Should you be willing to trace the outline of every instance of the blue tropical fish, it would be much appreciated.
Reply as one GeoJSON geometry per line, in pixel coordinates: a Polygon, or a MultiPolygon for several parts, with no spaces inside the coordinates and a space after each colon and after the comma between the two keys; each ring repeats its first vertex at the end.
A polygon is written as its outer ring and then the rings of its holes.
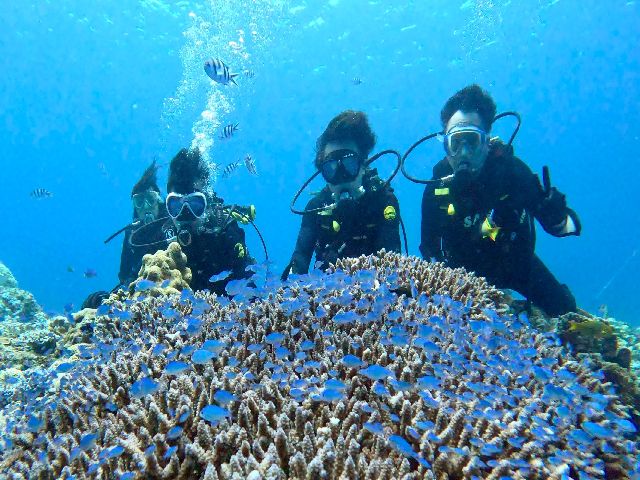
{"type": "Polygon", "coordinates": [[[170,361],[165,368],[165,372],[169,375],[179,375],[188,370],[191,367],[186,362],[178,361],[170,361]]]}
{"type": "Polygon", "coordinates": [[[160,384],[149,377],[144,377],[136,382],[131,386],[130,395],[134,398],[141,398],[147,395],[152,395],[158,391],[160,387],[160,384]]]}
{"type": "Polygon", "coordinates": [[[216,405],[206,405],[200,412],[200,417],[214,425],[226,418],[230,418],[231,414],[229,410],[223,408],[216,405]]]}
{"type": "Polygon", "coordinates": [[[204,349],[198,349],[192,354],[191,359],[194,364],[206,364],[210,362],[214,357],[215,359],[216,354],[208,350],[204,349]]]}
{"type": "Polygon", "coordinates": [[[237,401],[237,397],[232,393],[225,390],[218,390],[214,395],[213,399],[219,404],[223,406],[226,406],[232,402],[237,401]]]}
{"type": "Polygon", "coordinates": [[[368,367],[359,371],[361,374],[373,380],[383,380],[389,377],[395,377],[394,373],[390,370],[386,368],[379,365],[372,365],[368,367]]]}
{"type": "Polygon", "coordinates": [[[213,275],[209,278],[209,282],[213,283],[225,280],[233,273],[229,270],[225,270],[217,274],[213,275]]]}

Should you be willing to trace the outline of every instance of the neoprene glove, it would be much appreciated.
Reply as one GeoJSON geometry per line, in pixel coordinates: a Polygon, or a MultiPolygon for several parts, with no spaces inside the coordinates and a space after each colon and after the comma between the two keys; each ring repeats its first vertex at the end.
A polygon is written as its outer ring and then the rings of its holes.
{"type": "Polygon", "coordinates": [[[562,228],[567,218],[568,210],[566,200],[566,196],[556,188],[551,186],[548,166],[543,166],[543,176],[542,199],[538,207],[537,215],[540,221],[546,229],[562,228]]]}
{"type": "Polygon", "coordinates": [[[543,198],[540,204],[538,212],[541,222],[550,227],[554,227],[559,225],[566,221],[567,215],[567,205],[565,195],[554,187],[552,187],[543,198]]]}

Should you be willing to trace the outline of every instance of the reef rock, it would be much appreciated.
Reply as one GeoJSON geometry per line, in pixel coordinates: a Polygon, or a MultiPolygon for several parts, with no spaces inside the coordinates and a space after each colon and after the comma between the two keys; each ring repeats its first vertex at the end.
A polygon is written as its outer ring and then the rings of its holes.
{"type": "Polygon", "coordinates": [[[588,359],[582,361],[567,352],[556,335],[537,332],[523,315],[511,315],[502,310],[500,292],[472,274],[385,252],[379,256],[340,261],[332,272],[293,276],[283,284],[263,266],[253,266],[257,274],[241,288],[235,284],[233,301],[187,290],[178,295],[116,300],[96,320],[96,342],[77,351],[82,360],[58,368],[55,378],[41,379],[41,384],[59,379],[61,393],[10,405],[0,416],[6,420],[0,475],[16,479],[30,478],[295,479],[492,479],[629,478],[640,473],[634,427],[625,404],[588,359]]]}
{"type": "Polygon", "coordinates": [[[17,282],[7,267],[0,263],[0,370],[10,367],[21,369],[30,367],[38,364],[43,356],[53,354],[56,350],[59,338],[48,329],[48,321],[46,316],[32,294],[19,288],[17,282]]]}
{"type": "Polygon", "coordinates": [[[0,289],[5,288],[17,288],[17,282],[10,270],[0,261],[0,289]]]}
{"type": "Polygon", "coordinates": [[[176,293],[188,288],[192,278],[192,274],[190,269],[187,265],[187,258],[177,242],[172,242],[166,250],[159,250],[154,254],[145,254],[142,261],[142,266],[136,281],[131,284],[129,289],[134,299],[140,296],[153,296],[168,295],[176,293]]]}

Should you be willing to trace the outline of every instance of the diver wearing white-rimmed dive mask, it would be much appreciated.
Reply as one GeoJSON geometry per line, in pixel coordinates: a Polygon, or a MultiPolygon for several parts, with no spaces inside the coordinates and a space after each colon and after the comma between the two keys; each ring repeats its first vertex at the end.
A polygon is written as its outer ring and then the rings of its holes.
{"type": "Polygon", "coordinates": [[[448,161],[455,175],[456,174],[463,173],[476,174],[480,171],[487,157],[489,149],[489,135],[478,126],[465,122],[455,124],[449,128],[443,138],[444,146],[448,161]]]}
{"type": "Polygon", "coordinates": [[[203,222],[206,218],[207,206],[207,198],[205,194],[201,192],[195,192],[185,195],[172,192],[167,195],[166,202],[167,211],[173,222],[176,229],[176,240],[183,246],[191,244],[192,236],[199,228],[203,226],[203,222]]]}

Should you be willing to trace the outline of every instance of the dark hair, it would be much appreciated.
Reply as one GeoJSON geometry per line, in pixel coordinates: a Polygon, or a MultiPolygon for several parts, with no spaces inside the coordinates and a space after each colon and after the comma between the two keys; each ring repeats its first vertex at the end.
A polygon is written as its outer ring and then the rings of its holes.
{"type": "Polygon", "coordinates": [[[455,113],[460,110],[465,113],[477,113],[481,119],[483,128],[488,132],[491,128],[493,120],[496,114],[496,104],[490,95],[477,84],[473,84],[466,87],[459,91],[448,99],[441,111],[441,119],[442,125],[445,129],[448,122],[455,113]]]}
{"type": "Polygon", "coordinates": [[[159,193],[160,190],[157,184],[157,174],[158,168],[155,159],[152,164],[146,169],[141,177],[138,181],[134,186],[131,192],[131,198],[136,194],[141,193],[148,190],[154,190],[159,193]]]}
{"type": "Polygon", "coordinates": [[[201,191],[206,185],[208,181],[209,173],[198,149],[191,150],[181,149],[173,158],[170,163],[168,180],[167,185],[167,193],[171,192],[183,194],[188,194],[197,191],[201,191]]]}
{"type": "Polygon", "coordinates": [[[331,142],[352,141],[356,144],[361,154],[368,157],[376,142],[376,137],[369,124],[368,119],[365,113],[360,111],[347,110],[339,114],[330,121],[325,130],[316,142],[316,149],[315,166],[318,168],[324,155],[324,150],[327,144],[331,142]]]}

